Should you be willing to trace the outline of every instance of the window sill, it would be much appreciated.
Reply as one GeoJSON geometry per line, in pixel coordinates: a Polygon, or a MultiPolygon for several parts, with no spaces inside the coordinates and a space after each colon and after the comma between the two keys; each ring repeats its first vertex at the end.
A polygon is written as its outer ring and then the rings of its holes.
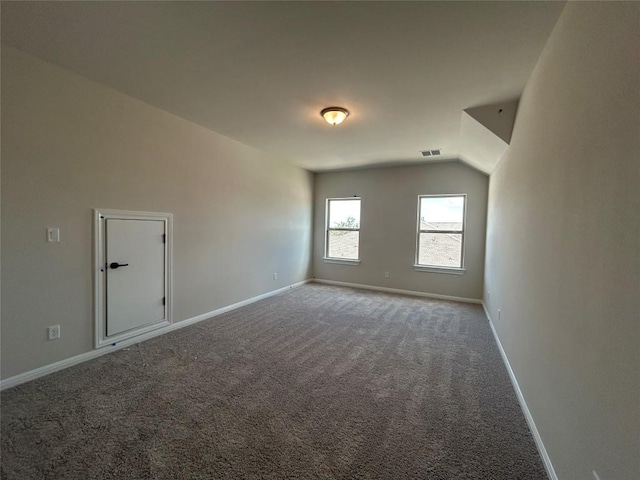
{"type": "Polygon", "coordinates": [[[360,260],[352,259],[347,259],[333,258],[323,257],[324,263],[342,264],[347,265],[358,265],[360,264],[360,260]]]}
{"type": "Polygon", "coordinates": [[[421,271],[433,273],[443,273],[448,274],[463,275],[466,271],[464,268],[448,267],[426,266],[422,265],[414,265],[413,268],[417,271],[421,271]]]}

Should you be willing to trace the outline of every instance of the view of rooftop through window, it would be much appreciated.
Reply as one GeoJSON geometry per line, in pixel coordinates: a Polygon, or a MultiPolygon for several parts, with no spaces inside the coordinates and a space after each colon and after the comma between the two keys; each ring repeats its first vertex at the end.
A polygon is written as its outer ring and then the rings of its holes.
{"type": "Polygon", "coordinates": [[[359,254],[360,206],[361,202],[360,198],[355,197],[347,199],[327,199],[327,206],[326,245],[326,257],[331,258],[339,259],[358,260],[359,254]]]}
{"type": "Polygon", "coordinates": [[[462,254],[465,201],[465,196],[421,196],[419,203],[418,245],[417,258],[417,265],[462,268],[462,254]]]}

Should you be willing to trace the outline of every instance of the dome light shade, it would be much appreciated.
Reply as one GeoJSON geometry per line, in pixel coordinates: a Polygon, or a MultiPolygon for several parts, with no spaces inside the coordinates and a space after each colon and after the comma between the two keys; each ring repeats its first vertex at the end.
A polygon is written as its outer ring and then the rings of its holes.
{"type": "Polygon", "coordinates": [[[349,114],[349,111],[341,107],[329,107],[324,109],[320,112],[322,116],[329,124],[333,125],[337,125],[343,122],[349,114]]]}

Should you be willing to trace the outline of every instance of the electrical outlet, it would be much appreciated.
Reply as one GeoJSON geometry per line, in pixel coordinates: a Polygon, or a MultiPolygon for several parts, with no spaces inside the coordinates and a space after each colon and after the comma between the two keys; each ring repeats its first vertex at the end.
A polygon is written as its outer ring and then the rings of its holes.
{"type": "Polygon", "coordinates": [[[275,271],[273,274],[273,280],[277,280],[277,274],[275,271]]]}
{"type": "Polygon", "coordinates": [[[48,327],[48,339],[51,340],[59,339],[61,336],[61,332],[60,325],[56,325],[48,327]]]}
{"type": "Polygon", "coordinates": [[[387,271],[385,271],[384,274],[384,278],[388,278],[390,277],[390,273],[387,271]]]}

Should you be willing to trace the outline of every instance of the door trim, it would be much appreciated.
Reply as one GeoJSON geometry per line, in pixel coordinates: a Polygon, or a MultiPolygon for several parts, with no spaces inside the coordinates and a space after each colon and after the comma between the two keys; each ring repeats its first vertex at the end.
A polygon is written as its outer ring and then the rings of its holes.
{"type": "Polygon", "coordinates": [[[124,340],[156,330],[166,328],[172,324],[172,306],[173,302],[172,279],[173,252],[172,248],[173,242],[173,215],[168,213],[147,212],[104,209],[94,209],[94,260],[93,264],[94,274],[94,345],[95,349],[109,345],[113,345],[124,340]],[[165,225],[166,242],[165,253],[165,288],[166,300],[164,320],[153,324],[130,330],[108,337],[106,335],[105,301],[106,289],[105,275],[106,271],[105,266],[106,261],[105,254],[105,223],[106,219],[145,220],[163,221],[165,225]]]}

